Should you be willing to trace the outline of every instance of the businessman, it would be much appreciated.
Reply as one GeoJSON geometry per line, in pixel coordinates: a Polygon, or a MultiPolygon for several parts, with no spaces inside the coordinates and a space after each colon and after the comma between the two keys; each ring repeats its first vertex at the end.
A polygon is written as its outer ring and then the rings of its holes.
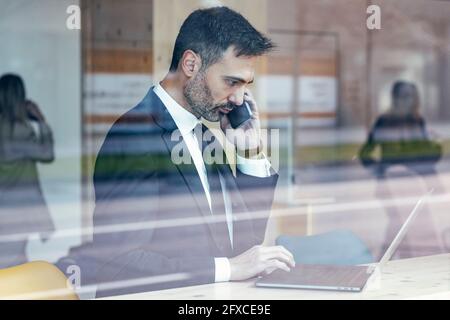
{"type": "Polygon", "coordinates": [[[292,254],[282,247],[262,245],[278,176],[261,150],[260,127],[257,105],[248,87],[253,81],[256,60],[274,47],[270,40],[253,28],[243,16],[225,6],[198,10],[190,14],[181,27],[175,43],[170,69],[166,77],[149,91],[140,103],[118,119],[108,133],[97,158],[94,177],[96,204],[94,215],[94,246],[97,260],[95,278],[98,284],[97,297],[224,281],[244,280],[278,269],[289,271],[294,265],[292,254]],[[252,117],[236,129],[231,127],[227,114],[242,103],[246,100],[252,110],[252,117]]]}

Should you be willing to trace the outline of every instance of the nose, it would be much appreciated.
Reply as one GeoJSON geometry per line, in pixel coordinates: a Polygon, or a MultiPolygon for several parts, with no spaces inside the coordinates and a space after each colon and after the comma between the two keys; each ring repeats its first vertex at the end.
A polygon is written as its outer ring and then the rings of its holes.
{"type": "Polygon", "coordinates": [[[244,102],[244,89],[243,89],[235,91],[232,95],[231,94],[228,100],[232,103],[236,105],[242,105],[244,102]]]}

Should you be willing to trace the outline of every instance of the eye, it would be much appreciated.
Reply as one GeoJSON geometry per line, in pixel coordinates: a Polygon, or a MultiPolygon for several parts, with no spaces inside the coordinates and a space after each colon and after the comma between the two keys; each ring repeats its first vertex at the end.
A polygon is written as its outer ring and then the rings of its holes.
{"type": "Polygon", "coordinates": [[[228,86],[233,87],[237,85],[238,83],[238,81],[230,79],[227,79],[226,82],[228,86]]]}

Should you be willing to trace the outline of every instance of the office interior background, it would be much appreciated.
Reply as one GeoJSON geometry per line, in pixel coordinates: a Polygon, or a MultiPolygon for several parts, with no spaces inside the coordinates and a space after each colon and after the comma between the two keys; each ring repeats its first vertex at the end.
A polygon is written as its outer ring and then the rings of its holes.
{"type": "Polygon", "coordinates": [[[28,259],[55,262],[68,253],[70,249],[92,239],[92,217],[95,201],[92,180],[95,158],[106,134],[115,120],[141,100],[152,85],[158,83],[168,70],[175,38],[182,22],[191,11],[201,6],[226,5],[242,13],[253,24],[276,42],[279,48],[260,60],[252,90],[260,107],[263,127],[279,130],[279,179],[271,218],[267,227],[265,243],[272,244],[279,235],[314,235],[342,229],[350,230],[363,240],[374,256],[379,258],[418,199],[433,186],[436,191],[411,228],[394,259],[441,253],[450,251],[450,67],[450,1],[430,0],[243,0],[228,1],[172,0],[0,0],[0,74],[17,73],[24,79],[28,96],[40,107],[53,131],[55,146],[55,159],[52,164],[38,164],[41,188],[57,230],[46,243],[31,234],[27,249],[28,259]],[[388,172],[386,179],[380,180],[358,160],[358,154],[378,116],[391,108],[391,87],[397,79],[415,83],[419,91],[420,109],[431,137],[442,146],[442,156],[435,166],[436,174],[423,176],[398,165],[388,172]],[[82,18],[81,30],[66,29],[67,6],[80,5],[82,18]],[[366,8],[374,3],[381,8],[381,30],[368,30],[366,8]]]}

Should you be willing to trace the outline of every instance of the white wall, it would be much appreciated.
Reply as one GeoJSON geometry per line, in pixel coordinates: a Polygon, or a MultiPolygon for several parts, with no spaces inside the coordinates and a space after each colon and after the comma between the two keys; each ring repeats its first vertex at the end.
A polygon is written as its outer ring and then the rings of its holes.
{"type": "Polygon", "coordinates": [[[69,247],[79,243],[81,237],[77,234],[68,238],[59,237],[63,228],[80,228],[81,214],[81,102],[80,79],[81,70],[80,47],[80,31],[67,30],[66,25],[67,14],[66,10],[69,5],[78,4],[78,0],[0,0],[0,74],[11,72],[20,74],[24,79],[28,97],[39,105],[53,130],[55,142],[55,161],[51,164],[38,166],[44,195],[58,231],[49,242],[44,244],[37,240],[30,241],[28,249],[30,259],[45,259],[53,261],[65,254],[69,247]]]}

